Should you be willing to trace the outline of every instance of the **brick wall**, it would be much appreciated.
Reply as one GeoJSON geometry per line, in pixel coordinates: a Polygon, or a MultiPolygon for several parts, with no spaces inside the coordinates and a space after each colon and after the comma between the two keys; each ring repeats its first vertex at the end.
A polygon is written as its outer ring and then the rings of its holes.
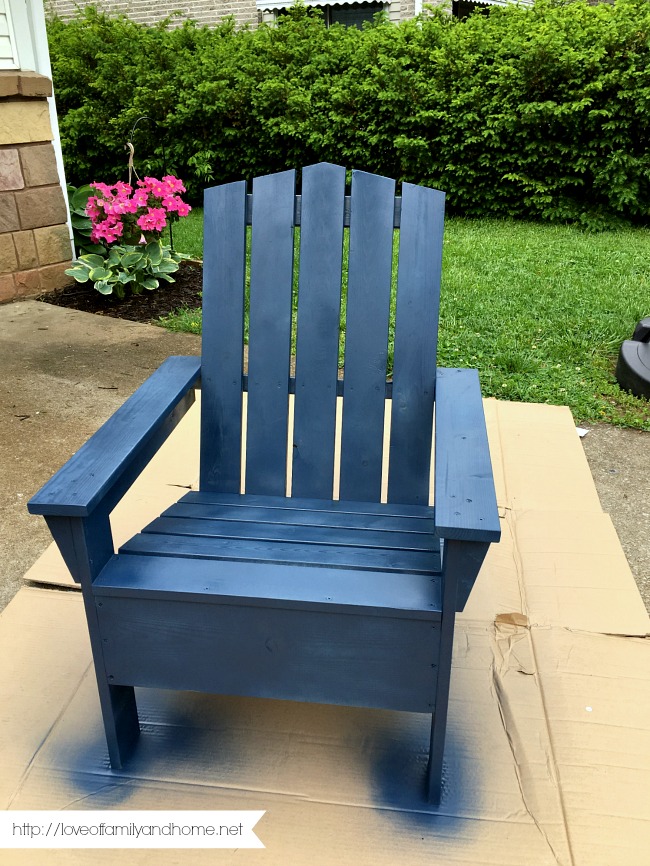
{"type": "MultiPolygon", "coordinates": [[[[180,3],[172,0],[98,0],[97,6],[111,15],[123,14],[133,21],[148,24],[153,24],[177,12],[181,13],[176,19],[179,23],[190,18],[202,25],[213,25],[230,16],[234,17],[237,27],[248,25],[255,27],[259,21],[272,22],[275,18],[274,12],[258,13],[255,0],[191,0],[191,2],[180,3]]],[[[415,13],[415,0],[385,0],[391,20],[398,21],[413,17],[415,13]]],[[[79,4],[73,0],[45,0],[45,9],[48,16],[56,14],[65,19],[75,16],[79,4]]],[[[432,0],[433,5],[450,4],[452,0],[432,0]]],[[[291,4],[292,0],[287,0],[287,5],[291,4]]]]}
{"type": "MultiPolygon", "coordinates": [[[[192,0],[192,2],[177,2],[177,0],[98,0],[97,6],[111,15],[123,14],[134,22],[153,24],[178,11],[182,14],[177,19],[180,23],[185,19],[192,19],[203,25],[213,25],[232,15],[238,27],[248,24],[255,26],[259,20],[255,0],[192,0]]],[[[45,0],[45,11],[48,16],[56,14],[63,18],[73,17],[79,5],[83,7],[84,3],[77,3],[72,0],[45,0]]]]}
{"type": "Polygon", "coordinates": [[[55,160],[47,99],[51,92],[51,82],[45,77],[32,72],[1,71],[0,76],[0,303],[31,296],[58,288],[71,280],[63,272],[71,264],[71,252],[65,203],[55,160]]]}

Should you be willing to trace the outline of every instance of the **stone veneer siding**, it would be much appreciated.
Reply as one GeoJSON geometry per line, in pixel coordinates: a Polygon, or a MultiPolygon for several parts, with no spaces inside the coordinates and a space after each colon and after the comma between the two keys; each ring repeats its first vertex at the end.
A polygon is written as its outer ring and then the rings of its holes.
{"type": "Polygon", "coordinates": [[[0,71],[0,303],[31,296],[59,288],[70,281],[63,271],[70,266],[72,256],[67,219],[67,212],[55,159],[47,98],[52,90],[50,79],[33,72],[15,71],[0,71]]]}

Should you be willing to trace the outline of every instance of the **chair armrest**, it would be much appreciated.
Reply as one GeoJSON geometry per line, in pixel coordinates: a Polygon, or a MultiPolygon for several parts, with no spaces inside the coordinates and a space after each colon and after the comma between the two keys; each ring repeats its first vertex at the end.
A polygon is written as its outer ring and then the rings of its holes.
{"type": "Polygon", "coordinates": [[[110,511],[149,461],[194,401],[194,390],[200,379],[200,358],[192,356],[168,358],[42,488],[28,503],[29,513],[50,516],[88,517],[100,504],[110,511]]]}
{"type": "Polygon", "coordinates": [[[436,377],[435,459],[434,496],[436,536],[448,539],[490,542],[500,540],[500,528],[483,407],[477,370],[439,369],[436,377]]]}

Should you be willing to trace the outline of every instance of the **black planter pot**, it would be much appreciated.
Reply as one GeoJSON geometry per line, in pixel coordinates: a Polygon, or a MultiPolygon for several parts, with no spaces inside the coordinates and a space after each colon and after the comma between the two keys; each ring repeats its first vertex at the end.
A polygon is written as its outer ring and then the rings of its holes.
{"type": "Polygon", "coordinates": [[[616,368],[616,378],[620,387],[638,397],[644,397],[650,400],[650,317],[646,317],[638,323],[631,340],[624,341],[621,347],[616,368]]]}

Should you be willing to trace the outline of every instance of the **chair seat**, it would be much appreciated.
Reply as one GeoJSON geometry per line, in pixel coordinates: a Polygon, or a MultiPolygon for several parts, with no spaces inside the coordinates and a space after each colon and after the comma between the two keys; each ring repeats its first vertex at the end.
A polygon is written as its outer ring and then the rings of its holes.
{"type": "Polygon", "coordinates": [[[103,656],[111,683],[385,708],[430,713],[435,701],[441,620],[440,544],[433,536],[432,508],[267,497],[190,493],[122,547],[92,583],[103,656]]]}
{"type": "Polygon", "coordinates": [[[418,612],[428,618],[440,619],[440,543],[434,536],[433,509],[426,507],[236,495],[191,492],[119,549],[121,554],[108,563],[94,585],[95,595],[173,595],[225,603],[319,609],[359,609],[399,617],[418,612]]]}

